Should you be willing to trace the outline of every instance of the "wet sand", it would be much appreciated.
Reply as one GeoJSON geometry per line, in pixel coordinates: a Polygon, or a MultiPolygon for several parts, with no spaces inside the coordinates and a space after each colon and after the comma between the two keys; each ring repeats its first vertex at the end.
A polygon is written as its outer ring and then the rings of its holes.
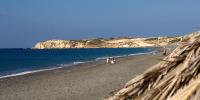
{"type": "Polygon", "coordinates": [[[159,60],[164,57],[160,54],[146,54],[148,55],[128,56],[130,57],[117,58],[117,64],[105,64],[105,61],[103,60],[87,63],[76,65],[70,68],[63,68],[54,70],[46,71],[35,73],[7,78],[0,79],[0,100],[100,100],[114,90],[118,89],[124,85],[128,81],[137,75],[141,73],[146,69],[159,62],[159,60]]]}

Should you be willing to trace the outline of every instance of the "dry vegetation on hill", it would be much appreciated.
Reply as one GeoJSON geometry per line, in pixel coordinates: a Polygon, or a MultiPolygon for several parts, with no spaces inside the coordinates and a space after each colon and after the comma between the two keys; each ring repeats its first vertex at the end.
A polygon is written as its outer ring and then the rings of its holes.
{"type": "Polygon", "coordinates": [[[145,47],[160,46],[175,45],[180,41],[182,37],[152,37],[148,38],[113,38],[107,39],[101,38],[85,40],[49,40],[37,43],[33,48],[38,49],[44,49],[61,48],[122,48],[139,47],[145,47]]]}

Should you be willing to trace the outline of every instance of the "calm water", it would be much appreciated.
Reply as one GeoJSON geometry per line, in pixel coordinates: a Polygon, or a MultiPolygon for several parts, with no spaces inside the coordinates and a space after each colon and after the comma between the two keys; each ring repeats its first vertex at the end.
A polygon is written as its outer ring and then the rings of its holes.
{"type": "Polygon", "coordinates": [[[153,49],[151,48],[118,48],[114,49],[108,48],[99,48],[97,49],[49,49],[45,50],[29,49],[0,49],[0,76],[11,74],[20,73],[20,72],[45,69],[55,67],[58,67],[67,64],[72,64],[76,62],[82,62],[94,60],[98,59],[102,57],[111,56],[119,56],[133,54],[141,53],[145,53],[153,51],[153,49]]]}

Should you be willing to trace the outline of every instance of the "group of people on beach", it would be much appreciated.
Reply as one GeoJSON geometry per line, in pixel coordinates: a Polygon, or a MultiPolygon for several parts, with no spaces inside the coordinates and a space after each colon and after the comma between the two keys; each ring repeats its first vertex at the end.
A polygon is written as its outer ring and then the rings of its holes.
{"type": "Polygon", "coordinates": [[[107,57],[106,62],[108,64],[115,64],[116,62],[116,61],[115,57],[107,57]]]}

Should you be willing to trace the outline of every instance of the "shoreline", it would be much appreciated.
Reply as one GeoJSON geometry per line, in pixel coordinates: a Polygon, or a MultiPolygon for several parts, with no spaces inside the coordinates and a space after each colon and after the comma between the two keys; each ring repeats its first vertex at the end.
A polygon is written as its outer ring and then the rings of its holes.
{"type": "Polygon", "coordinates": [[[14,77],[4,78],[0,79],[0,100],[34,100],[38,99],[45,100],[61,100],[65,99],[72,100],[100,100],[104,97],[108,96],[108,94],[114,90],[118,89],[124,85],[128,81],[137,75],[141,74],[144,70],[150,67],[160,61],[159,59],[163,58],[162,53],[151,54],[132,56],[117,58],[117,64],[105,64],[105,60],[102,60],[86,63],[74,65],[74,67],[68,68],[64,68],[34,73],[14,77]]]}
{"type": "MultiPolygon", "coordinates": [[[[2,77],[0,74],[0,79],[13,77],[25,75],[30,74],[42,72],[47,71],[55,70],[57,69],[68,68],[70,69],[71,67],[75,67],[76,65],[88,63],[95,62],[100,60],[104,60],[107,58],[105,57],[99,57],[93,60],[89,60],[84,62],[79,61],[81,62],[75,62],[67,64],[51,67],[42,69],[34,70],[30,70],[24,71],[17,73],[10,74],[6,75],[2,75],[2,77]]],[[[118,56],[114,56],[112,57],[120,58],[132,56],[142,55],[151,54],[156,52],[156,50],[152,50],[154,51],[143,53],[139,53],[124,55],[118,56]]]]}

